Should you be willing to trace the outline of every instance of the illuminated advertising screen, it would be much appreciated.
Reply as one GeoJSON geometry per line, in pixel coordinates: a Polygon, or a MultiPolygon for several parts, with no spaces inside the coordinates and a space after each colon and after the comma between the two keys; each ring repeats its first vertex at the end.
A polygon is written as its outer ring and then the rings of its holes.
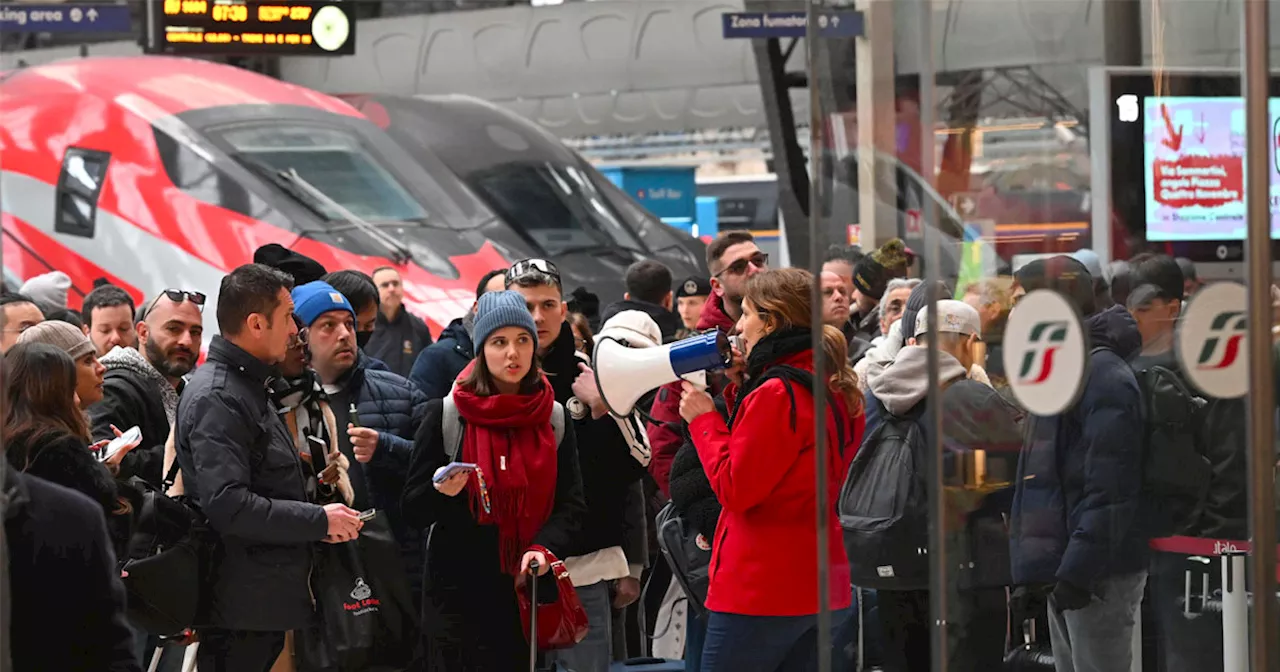
{"type": "Polygon", "coordinates": [[[354,54],[356,20],[351,2],[297,0],[278,2],[258,0],[164,0],[155,4],[148,52],[176,55],[220,55],[337,56],[354,54]]]}

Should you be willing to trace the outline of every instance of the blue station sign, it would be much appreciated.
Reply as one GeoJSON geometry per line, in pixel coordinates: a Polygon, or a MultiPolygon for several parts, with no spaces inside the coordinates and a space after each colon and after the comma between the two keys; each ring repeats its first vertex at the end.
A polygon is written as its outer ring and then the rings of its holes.
{"type": "MultiPolygon", "coordinates": [[[[722,34],[725,39],[769,38],[801,38],[806,36],[808,28],[808,18],[805,11],[788,11],[784,12],[734,12],[722,14],[722,34]]],[[[851,38],[864,36],[864,18],[862,13],[857,11],[821,11],[817,16],[819,36],[825,38],[851,38]]]]}
{"type": "Polygon", "coordinates": [[[85,33],[92,32],[127,33],[132,31],[130,8],[124,5],[90,4],[0,4],[0,30],[11,32],[85,33]]]}

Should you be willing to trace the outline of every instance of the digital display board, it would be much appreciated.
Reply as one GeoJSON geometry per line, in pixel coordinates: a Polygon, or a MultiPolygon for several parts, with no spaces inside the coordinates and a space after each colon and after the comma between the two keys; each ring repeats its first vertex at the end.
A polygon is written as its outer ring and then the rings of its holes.
{"type": "Polygon", "coordinates": [[[158,0],[151,10],[154,14],[147,46],[150,53],[181,55],[221,55],[338,56],[355,54],[356,19],[352,2],[297,0],[284,2],[265,0],[158,0]]]}

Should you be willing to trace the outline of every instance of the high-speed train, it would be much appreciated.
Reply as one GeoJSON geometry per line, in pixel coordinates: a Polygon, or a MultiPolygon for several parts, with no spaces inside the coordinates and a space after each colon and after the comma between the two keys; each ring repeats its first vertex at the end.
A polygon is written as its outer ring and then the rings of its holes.
{"type": "Polygon", "coordinates": [[[197,60],[162,57],[80,59],[0,73],[0,211],[3,217],[3,258],[6,277],[20,280],[54,269],[66,271],[74,284],[68,301],[74,307],[100,276],[131,291],[136,300],[167,287],[203,291],[215,301],[220,279],[228,271],[251,260],[255,249],[276,242],[315,259],[327,268],[370,271],[385,264],[398,267],[403,275],[406,305],[438,330],[470,307],[477,281],[486,271],[541,253],[468,188],[445,171],[428,171],[365,115],[341,100],[240,69],[197,60]]]}
{"type": "Polygon", "coordinates": [[[578,284],[597,289],[602,298],[622,295],[622,275],[627,265],[642,258],[657,259],[670,267],[676,280],[695,273],[705,275],[705,244],[669,226],[644,209],[583,158],[538,125],[487,101],[464,95],[400,97],[386,96],[345,95],[341,96],[377,124],[434,176],[444,169],[460,180],[541,255],[554,260],[563,272],[571,269],[572,278],[566,278],[566,291],[578,284]]]}

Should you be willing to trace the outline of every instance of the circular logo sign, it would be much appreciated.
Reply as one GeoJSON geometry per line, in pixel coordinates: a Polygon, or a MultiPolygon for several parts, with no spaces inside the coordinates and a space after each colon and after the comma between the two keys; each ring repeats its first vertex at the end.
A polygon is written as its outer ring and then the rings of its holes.
{"type": "Polygon", "coordinates": [[[335,51],[343,47],[350,34],[350,21],[343,10],[335,6],[324,6],[317,11],[312,22],[312,33],[316,44],[325,51],[335,51]]]}
{"type": "Polygon", "coordinates": [[[1246,395],[1248,387],[1247,356],[1247,291],[1243,285],[1233,282],[1220,282],[1203,287],[1183,310],[1177,333],[1176,352],[1180,367],[1190,381],[1205,394],[1219,398],[1237,398],[1246,395]]]}
{"type": "Polygon", "coordinates": [[[1047,416],[1059,414],[1075,403],[1084,385],[1087,357],[1085,336],[1080,316],[1068,301],[1055,291],[1043,289],[1025,295],[1010,314],[1004,334],[1004,366],[1012,391],[1021,405],[1033,414],[1047,416]]]}

